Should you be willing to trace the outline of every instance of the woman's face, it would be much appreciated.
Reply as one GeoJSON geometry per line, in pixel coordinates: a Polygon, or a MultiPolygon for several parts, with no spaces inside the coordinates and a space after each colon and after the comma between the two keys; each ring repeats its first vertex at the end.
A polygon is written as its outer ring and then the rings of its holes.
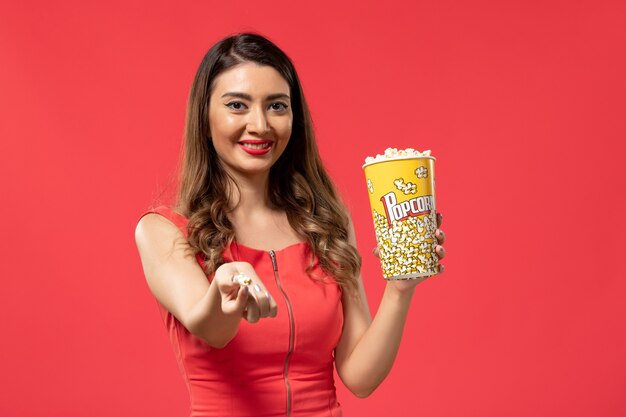
{"type": "Polygon", "coordinates": [[[209,105],[209,123],[213,145],[225,169],[233,175],[254,176],[260,173],[267,173],[286,148],[291,134],[293,117],[290,98],[290,90],[287,81],[272,67],[249,62],[245,62],[223,72],[215,78],[209,105]]]}

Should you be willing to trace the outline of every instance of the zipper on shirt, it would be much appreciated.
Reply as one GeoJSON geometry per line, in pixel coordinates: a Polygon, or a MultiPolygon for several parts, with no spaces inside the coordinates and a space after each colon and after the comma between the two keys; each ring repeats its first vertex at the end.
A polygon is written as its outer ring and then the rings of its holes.
{"type": "Polygon", "coordinates": [[[287,401],[286,410],[287,408],[286,416],[290,417],[291,409],[291,392],[288,375],[289,360],[293,350],[295,326],[292,309],[289,299],[281,284],[278,271],[276,256],[275,252],[272,250],[268,252],[271,258],[276,282],[278,287],[283,295],[286,302],[288,312],[290,328],[289,333],[289,348],[285,360],[283,374],[287,392],[287,401]]]}

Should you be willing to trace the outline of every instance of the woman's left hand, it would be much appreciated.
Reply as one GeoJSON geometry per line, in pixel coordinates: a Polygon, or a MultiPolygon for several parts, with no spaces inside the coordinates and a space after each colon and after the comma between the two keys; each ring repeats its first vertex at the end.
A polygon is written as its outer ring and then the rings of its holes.
{"type": "MultiPolygon", "coordinates": [[[[416,285],[428,278],[428,277],[403,280],[389,280],[387,284],[393,286],[397,290],[404,292],[414,289],[416,285]]],[[[446,252],[443,246],[441,246],[445,241],[445,233],[440,228],[442,221],[442,215],[439,213],[436,214],[437,222],[437,229],[435,234],[438,244],[434,249],[440,260],[445,257],[446,252]]],[[[444,266],[438,263],[439,274],[444,273],[444,266]]],[[[379,256],[378,248],[375,248],[373,252],[375,256],[379,256]]]]}

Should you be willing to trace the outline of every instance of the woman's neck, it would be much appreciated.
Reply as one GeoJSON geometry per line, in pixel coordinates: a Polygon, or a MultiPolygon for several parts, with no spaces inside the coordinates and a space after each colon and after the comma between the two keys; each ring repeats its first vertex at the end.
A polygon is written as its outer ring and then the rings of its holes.
{"type": "Polygon", "coordinates": [[[254,248],[274,249],[283,248],[305,240],[305,237],[299,235],[291,226],[287,215],[284,209],[271,207],[268,196],[269,175],[242,178],[233,175],[239,190],[240,195],[234,186],[234,194],[232,200],[233,204],[238,203],[234,211],[228,215],[235,232],[235,240],[244,245],[254,248]]]}
{"type": "Polygon", "coordinates": [[[268,192],[268,183],[269,175],[257,176],[244,176],[238,175],[232,177],[236,180],[237,187],[233,187],[232,203],[237,205],[233,213],[236,217],[245,216],[252,216],[256,213],[262,212],[269,209],[268,192]]]}

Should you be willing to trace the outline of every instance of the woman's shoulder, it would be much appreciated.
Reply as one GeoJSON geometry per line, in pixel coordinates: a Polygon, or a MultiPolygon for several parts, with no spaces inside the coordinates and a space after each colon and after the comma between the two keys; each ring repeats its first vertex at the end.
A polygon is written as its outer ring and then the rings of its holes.
{"type": "Polygon", "coordinates": [[[145,216],[145,215],[154,213],[165,217],[183,219],[187,220],[187,217],[182,214],[175,208],[165,205],[159,205],[157,206],[153,206],[149,208],[144,210],[140,215],[138,220],[145,216]]]}
{"type": "Polygon", "coordinates": [[[186,228],[188,221],[186,217],[168,206],[160,205],[144,210],[139,216],[136,223],[135,233],[136,235],[170,234],[174,233],[174,229],[181,232],[186,236],[187,232],[186,228]]]}
{"type": "Polygon", "coordinates": [[[163,205],[158,205],[145,210],[140,214],[137,220],[137,223],[141,222],[145,217],[156,219],[154,218],[164,217],[177,226],[186,225],[189,221],[187,217],[182,214],[175,209],[169,206],[163,205]]]}

